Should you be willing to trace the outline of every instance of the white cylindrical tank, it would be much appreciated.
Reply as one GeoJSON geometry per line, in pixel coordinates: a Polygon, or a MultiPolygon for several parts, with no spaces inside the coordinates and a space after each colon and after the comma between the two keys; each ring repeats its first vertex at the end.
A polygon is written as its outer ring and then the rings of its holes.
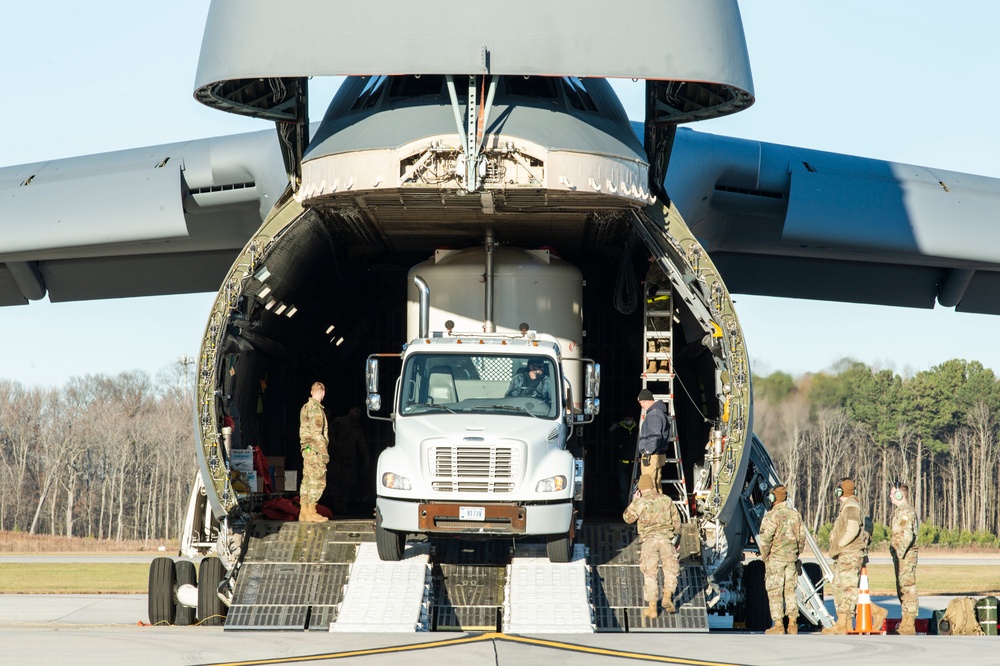
{"type": "MultiPolygon", "coordinates": [[[[533,250],[499,247],[494,250],[493,289],[493,322],[497,333],[518,333],[522,322],[531,330],[550,335],[557,339],[564,359],[580,359],[583,333],[582,274],[578,269],[545,249],[533,250]]],[[[486,325],[486,250],[482,246],[461,250],[436,250],[434,257],[411,268],[408,274],[407,341],[419,335],[419,292],[413,281],[414,276],[420,276],[428,285],[430,296],[429,331],[445,331],[445,322],[450,319],[455,322],[454,332],[484,332],[486,325]]],[[[582,365],[571,361],[565,368],[573,388],[574,409],[582,404],[582,365]]]]}

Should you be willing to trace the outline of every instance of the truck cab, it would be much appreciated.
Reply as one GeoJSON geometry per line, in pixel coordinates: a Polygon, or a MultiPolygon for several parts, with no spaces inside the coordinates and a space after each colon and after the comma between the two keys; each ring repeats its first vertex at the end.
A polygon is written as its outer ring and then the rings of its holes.
{"type": "MultiPolygon", "coordinates": [[[[570,443],[577,426],[590,422],[599,410],[599,365],[580,356],[578,344],[522,326],[505,330],[457,332],[451,318],[435,331],[423,328],[405,347],[389,416],[380,416],[381,397],[378,391],[378,363],[380,355],[369,356],[367,376],[369,416],[393,421],[394,444],[380,454],[377,467],[376,531],[378,550],[382,560],[400,560],[407,533],[454,535],[464,538],[544,536],[551,561],[570,561],[579,505],[583,498],[583,460],[572,455],[570,443]],[[574,346],[573,353],[564,353],[565,346],[574,346]]],[[[426,289],[419,309],[422,321],[427,322],[432,290],[426,289]]],[[[425,281],[414,273],[415,283],[426,287],[425,281]]]]}

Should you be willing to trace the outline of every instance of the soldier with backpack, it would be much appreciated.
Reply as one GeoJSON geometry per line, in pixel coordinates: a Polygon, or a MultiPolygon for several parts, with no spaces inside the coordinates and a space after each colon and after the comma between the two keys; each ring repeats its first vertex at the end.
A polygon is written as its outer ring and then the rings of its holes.
{"type": "MultiPolygon", "coordinates": [[[[860,505],[855,494],[855,483],[848,477],[844,477],[837,484],[834,493],[840,505],[840,510],[830,533],[829,556],[834,560],[834,577],[832,583],[834,593],[837,621],[833,626],[823,629],[822,634],[845,634],[853,629],[852,622],[857,610],[861,569],[867,559],[867,550],[871,532],[866,529],[860,505]]],[[[872,620],[874,628],[881,628],[887,616],[887,610],[872,603],[872,620]]]]}

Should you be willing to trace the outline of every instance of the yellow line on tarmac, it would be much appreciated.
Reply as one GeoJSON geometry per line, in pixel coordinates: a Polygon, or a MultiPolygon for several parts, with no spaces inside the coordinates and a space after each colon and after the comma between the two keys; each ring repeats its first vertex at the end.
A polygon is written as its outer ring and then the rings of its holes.
{"type": "Polygon", "coordinates": [[[690,665],[695,666],[739,666],[726,662],[706,661],[633,652],[603,648],[591,647],[567,643],[502,634],[493,634],[493,638],[531,644],[535,645],[576,652],[654,662],[690,665]]]}
{"type": "Polygon", "coordinates": [[[510,641],[569,651],[652,662],[679,664],[695,666],[735,666],[727,662],[705,661],[584,646],[561,642],[515,636],[494,632],[488,632],[479,635],[446,640],[332,653],[281,657],[265,659],[215,663],[205,666],[258,666],[270,664],[280,664],[386,654],[445,647],[493,640],[510,641]]]}
{"type": "Polygon", "coordinates": [[[318,654],[295,657],[290,656],[277,658],[215,663],[205,666],[253,666],[270,664],[291,663],[307,661],[323,660],[410,651],[479,642],[494,635],[485,634],[478,636],[474,636],[430,642],[367,649],[333,653],[318,654]]]}

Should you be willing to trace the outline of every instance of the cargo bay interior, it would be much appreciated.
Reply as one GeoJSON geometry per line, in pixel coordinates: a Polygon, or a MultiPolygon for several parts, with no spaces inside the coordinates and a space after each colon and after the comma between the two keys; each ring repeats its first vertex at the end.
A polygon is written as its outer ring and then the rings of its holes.
{"type": "MultiPolygon", "coordinates": [[[[267,456],[284,457],[285,470],[301,470],[297,418],[313,381],[323,381],[327,389],[324,405],[331,420],[365,404],[365,359],[372,353],[397,353],[405,341],[406,274],[410,267],[426,259],[440,243],[414,243],[405,251],[389,251],[372,239],[371,228],[349,223],[320,209],[312,209],[275,239],[229,320],[221,348],[223,369],[218,394],[220,411],[234,419],[233,447],[259,445],[267,456]]],[[[547,246],[584,273],[584,354],[602,364],[601,411],[594,423],[581,429],[573,441],[585,457],[585,508],[587,519],[618,520],[621,514],[617,477],[619,461],[610,427],[628,414],[639,419],[637,396],[645,367],[643,330],[644,280],[650,253],[630,231],[629,212],[578,214],[586,231],[569,242],[547,246]]],[[[675,412],[689,493],[709,437],[710,422],[718,417],[717,402],[701,392],[712,384],[714,367],[699,334],[688,341],[685,336],[684,311],[679,307],[673,322],[675,412]]],[[[370,518],[374,507],[374,463],[380,451],[393,443],[391,424],[362,416],[371,462],[349,505],[349,515],[370,518]]],[[[329,484],[320,504],[331,508],[337,488],[329,484]]],[[[383,383],[383,403],[391,401],[392,383],[383,383]]],[[[386,377],[399,370],[384,360],[386,377]]],[[[471,239],[448,247],[466,247],[477,243],[471,239]]],[[[517,241],[499,234],[500,243],[517,241]]]]}

